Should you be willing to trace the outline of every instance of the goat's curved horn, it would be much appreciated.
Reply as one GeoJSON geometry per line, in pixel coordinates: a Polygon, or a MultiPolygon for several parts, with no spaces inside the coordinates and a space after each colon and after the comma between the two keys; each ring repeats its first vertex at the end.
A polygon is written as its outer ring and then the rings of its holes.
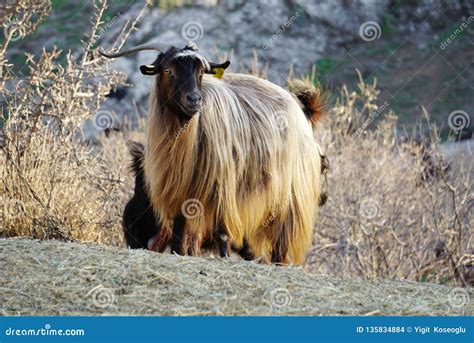
{"type": "Polygon", "coordinates": [[[115,58],[130,54],[136,52],[144,50],[154,50],[158,51],[163,52],[169,49],[171,46],[165,44],[159,43],[149,43],[145,44],[139,45],[138,46],[130,48],[130,49],[122,51],[115,53],[106,53],[100,49],[99,48],[99,53],[103,56],[107,58],[115,58]]]}

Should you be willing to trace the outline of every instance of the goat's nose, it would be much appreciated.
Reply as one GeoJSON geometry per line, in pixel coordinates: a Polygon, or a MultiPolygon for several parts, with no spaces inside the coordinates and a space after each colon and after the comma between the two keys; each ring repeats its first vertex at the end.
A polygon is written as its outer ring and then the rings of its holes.
{"type": "Polygon", "coordinates": [[[198,93],[187,94],[186,98],[189,103],[194,105],[199,104],[202,98],[198,93]]]}

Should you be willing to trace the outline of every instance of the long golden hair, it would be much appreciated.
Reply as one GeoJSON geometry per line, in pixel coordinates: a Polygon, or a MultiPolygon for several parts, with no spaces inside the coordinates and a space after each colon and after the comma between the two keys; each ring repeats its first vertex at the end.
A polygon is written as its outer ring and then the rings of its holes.
{"type": "Polygon", "coordinates": [[[187,219],[187,230],[198,239],[210,237],[217,223],[223,223],[234,245],[239,248],[246,238],[254,255],[269,260],[276,249],[281,249],[285,263],[303,264],[311,244],[313,227],[316,220],[320,188],[320,158],[312,127],[296,100],[285,90],[265,80],[248,75],[236,74],[226,74],[222,80],[205,75],[202,82],[203,109],[184,125],[172,114],[159,105],[157,83],[150,94],[149,121],[144,166],[151,200],[155,211],[162,223],[164,231],[171,236],[173,218],[182,211],[182,206],[192,198],[198,205],[198,215],[187,219]]]}

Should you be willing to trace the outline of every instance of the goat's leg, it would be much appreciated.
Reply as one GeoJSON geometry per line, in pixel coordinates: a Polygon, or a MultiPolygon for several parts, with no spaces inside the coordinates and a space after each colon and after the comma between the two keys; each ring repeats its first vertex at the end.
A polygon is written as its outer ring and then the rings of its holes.
{"type": "Polygon", "coordinates": [[[186,247],[185,249],[186,243],[186,222],[185,217],[181,214],[174,218],[173,223],[173,229],[172,236],[173,234],[171,245],[171,253],[176,253],[183,256],[186,252],[186,247]]]}
{"type": "Polygon", "coordinates": [[[217,243],[220,257],[229,257],[231,249],[230,244],[230,239],[226,229],[222,222],[220,223],[215,230],[215,238],[214,238],[217,243]]]}
{"type": "Polygon", "coordinates": [[[195,247],[195,239],[192,237],[189,236],[186,238],[188,242],[187,253],[188,255],[192,256],[196,256],[195,247]]]}
{"type": "Polygon", "coordinates": [[[283,264],[287,264],[288,262],[287,258],[288,250],[288,245],[285,238],[282,229],[282,232],[273,246],[271,260],[272,263],[283,264]]]}
{"type": "Polygon", "coordinates": [[[160,232],[148,240],[148,244],[147,245],[148,249],[152,251],[156,251],[161,253],[165,250],[171,239],[170,235],[162,232],[160,232]]]}
{"type": "Polygon", "coordinates": [[[244,240],[243,246],[238,250],[238,254],[245,260],[252,261],[250,260],[254,260],[254,256],[247,241],[248,240],[244,240]]]}
{"type": "Polygon", "coordinates": [[[199,234],[197,233],[192,233],[194,234],[189,233],[190,230],[188,229],[187,237],[188,249],[188,254],[192,256],[200,256],[201,254],[202,240],[199,234]]]}

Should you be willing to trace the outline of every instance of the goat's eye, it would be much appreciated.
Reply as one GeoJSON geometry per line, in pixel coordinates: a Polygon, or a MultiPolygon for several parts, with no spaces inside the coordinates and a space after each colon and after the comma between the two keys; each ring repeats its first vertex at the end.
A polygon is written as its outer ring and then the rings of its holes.
{"type": "Polygon", "coordinates": [[[167,69],[164,69],[164,73],[167,75],[171,75],[171,70],[169,68],[165,68],[167,69]]]}

